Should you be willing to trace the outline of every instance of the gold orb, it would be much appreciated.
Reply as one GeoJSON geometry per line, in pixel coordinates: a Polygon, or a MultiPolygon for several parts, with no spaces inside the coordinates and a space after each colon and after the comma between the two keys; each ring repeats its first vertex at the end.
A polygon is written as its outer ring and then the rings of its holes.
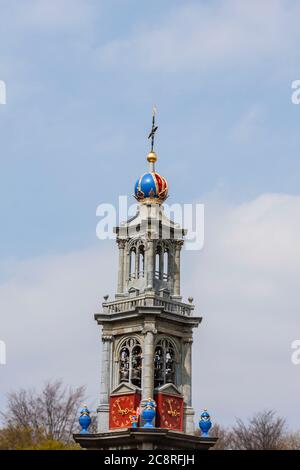
{"type": "Polygon", "coordinates": [[[148,154],[147,158],[148,162],[153,163],[155,163],[157,160],[157,156],[155,152],[153,151],[152,151],[148,154]]]}

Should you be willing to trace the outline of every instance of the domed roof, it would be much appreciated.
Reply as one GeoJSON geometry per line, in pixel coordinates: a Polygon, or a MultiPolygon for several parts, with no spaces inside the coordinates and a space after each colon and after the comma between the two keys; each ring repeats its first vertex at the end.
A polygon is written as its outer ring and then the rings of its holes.
{"type": "Polygon", "coordinates": [[[141,201],[150,202],[155,202],[159,203],[164,201],[168,195],[168,186],[167,182],[165,178],[154,171],[149,171],[141,176],[136,182],[134,194],[137,200],[141,201]]]}
{"type": "Polygon", "coordinates": [[[147,139],[151,139],[151,150],[148,154],[147,159],[149,163],[149,168],[148,172],[143,174],[136,182],[134,191],[134,195],[137,200],[141,202],[157,203],[161,203],[167,198],[168,194],[168,185],[166,179],[155,171],[155,164],[157,160],[157,156],[154,150],[154,140],[155,134],[158,128],[155,123],[155,116],[156,110],[154,107],[152,118],[152,128],[150,133],[147,139]]]}

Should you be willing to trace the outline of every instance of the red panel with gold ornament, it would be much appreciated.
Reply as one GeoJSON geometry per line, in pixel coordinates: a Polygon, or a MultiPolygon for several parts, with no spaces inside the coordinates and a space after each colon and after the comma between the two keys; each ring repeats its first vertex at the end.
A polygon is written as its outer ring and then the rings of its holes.
{"type": "Polygon", "coordinates": [[[136,393],[130,394],[110,395],[110,402],[109,425],[110,429],[127,428],[131,427],[131,421],[130,417],[135,414],[138,407],[140,403],[140,394],[136,393]]]}
{"type": "Polygon", "coordinates": [[[183,431],[183,409],[184,405],[183,401],[183,397],[175,395],[170,394],[158,393],[156,398],[157,400],[157,415],[156,426],[162,428],[170,429],[179,431],[183,431]]]}

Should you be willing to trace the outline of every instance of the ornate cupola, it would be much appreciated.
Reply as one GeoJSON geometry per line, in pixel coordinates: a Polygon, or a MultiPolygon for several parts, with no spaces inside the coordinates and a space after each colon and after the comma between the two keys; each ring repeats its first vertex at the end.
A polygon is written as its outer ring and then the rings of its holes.
{"type": "Polygon", "coordinates": [[[155,163],[158,157],[154,151],[154,136],[158,128],[155,124],[155,114],[153,114],[152,129],[149,135],[151,139],[151,150],[147,157],[149,166],[148,172],[143,174],[136,182],[134,190],[134,196],[138,201],[137,212],[135,216],[115,229],[119,251],[119,265],[117,297],[121,297],[151,291],[159,295],[163,293],[174,299],[181,300],[180,291],[180,253],[186,231],[172,221],[167,218],[164,212],[163,202],[168,197],[168,185],[166,179],[155,171],[155,163]]]}
{"type": "Polygon", "coordinates": [[[167,198],[168,194],[168,185],[166,179],[155,171],[155,163],[157,160],[157,156],[154,150],[154,141],[155,133],[159,127],[155,125],[155,112],[154,110],[152,121],[152,128],[148,138],[151,138],[151,149],[147,157],[149,164],[148,172],[144,173],[136,182],[134,191],[134,195],[137,200],[142,203],[147,204],[151,204],[156,203],[160,204],[167,198]]]}
{"type": "MultiPolygon", "coordinates": [[[[154,139],[157,128],[153,112],[152,127],[149,137],[151,141],[151,149],[147,157],[149,170],[138,179],[134,188],[134,195],[138,202],[136,215],[115,228],[116,239],[119,250],[118,281],[115,299],[104,301],[102,311],[94,315],[97,323],[102,326],[102,366],[100,390],[100,404],[98,410],[98,438],[98,448],[107,448],[107,433],[119,431],[128,444],[129,448],[134,448],[132,433],[126,434],[126,429],[131,426],[131,417],[138,409],[142,410],[150,396],[157,404],[156,410],[155,429],[159,428],[165,437],[169,431],[168,437],[158,439],[158,448],[174,448],[167,441],[174,431],[182,433],[176,435],[177,448],[189,448],[188,439],[191,447],[199,448],[194,436],[194,412],[192,406],[192,353],[193,329],[197,327],[202,319],[193,315],[194,308],[191,297],[188,302],[183,302],[180,290],[180,258],[186,232],[180,225],[173,222],[165,215],[163,203],[169,194],[167,180],[155,171],[157,156],[154,150],[154,139]],[[163,445],[162,439],[166,440],[165,447],[159,447],[163,445]]],[[[206,440],[205,449],[211,445],[206,440]]],[[[140,426],[144,426],[141,419],[140,426]]]]}

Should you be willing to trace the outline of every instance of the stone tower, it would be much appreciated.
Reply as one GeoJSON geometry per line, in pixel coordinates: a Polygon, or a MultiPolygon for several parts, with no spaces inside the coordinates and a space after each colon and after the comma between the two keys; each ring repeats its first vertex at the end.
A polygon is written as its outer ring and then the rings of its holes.
{"type": "Polygon", "coordinates": [[[168,195],[168,185],[166,180],[155,171],[156,155],[153,149],[154,135],[157,128],[153,118],[153,124],[150,136],[152,140],[151,150],[147,157],[149,170],[136,181],[134,195],[138,202],[137,212],[135,216],[115,229],[119,258],[117,291],[114,300],[103,302],[103,312],[95,314],[96,322],[102,326],[102,341],[100,403],[98,410],[98,432],[102,433],[130,427],[130,414],[138,407],[142,410],[145,400],[152,396],[157,404],[156,428],[175,430],[189,435],[194,434],[194,412],[192,406],[192,355],[193,329],[199,326],[202,318],[193,316],[192,298],[188,303],[183,302],[180,287],[180,266],[182,249],[186,232],[182,227],[168,219],[164,212],[163,203],[168,195]]]}

